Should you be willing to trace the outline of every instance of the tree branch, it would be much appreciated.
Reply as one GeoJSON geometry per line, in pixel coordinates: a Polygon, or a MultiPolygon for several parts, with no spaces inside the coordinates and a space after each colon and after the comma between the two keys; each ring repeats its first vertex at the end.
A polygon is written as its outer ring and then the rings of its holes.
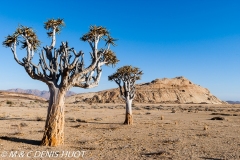
{"type": "Polygon", "coordinates": [[[28,62],[31,60],[31,50],[32,46],[29,42],[27,37],[22,34],[20,34],[25,40],[27,44],[27,58],[26,58],[28,62]]]}
{"type": "MultiPolygon", "coordinates": [[[[44,68],[49,70],[51,74],[52,75],[54,71],[52,70],[46,62],[45,56],[43,52],[43,49],[42,51],[42,55],[40,55],[40,58],[43,63],[44,67],[44,68]]],[[[51,63],[51,62],[50,61],[50,63],[51,63]]]]}
{"type": "Polygon", "coordinates": [[[52,41],[50,47],[52,50],[55,46],[56,42],[56,26],[53,27],[52,35],[51,38],[52,36],[52,41]]]}
{"type": "Polygon", "coordinates": [[[16,49],[16,43],[15,41],[12,47],[11,45],[11,50],[14,56],[15,61],[19,64],[19,65],[24,66],[24,65],[25,64],[20,61],[19,60],[17,56],[16,49]]]}

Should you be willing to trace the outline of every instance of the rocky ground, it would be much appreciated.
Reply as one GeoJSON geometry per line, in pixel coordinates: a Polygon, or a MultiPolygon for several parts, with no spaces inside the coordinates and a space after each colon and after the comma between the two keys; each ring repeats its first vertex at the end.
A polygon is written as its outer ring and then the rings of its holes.
{"type": "Polygon", "coordinates": [[[0,100],[0,159],[6,160],[11,159],[77,159],[96,160],[101,159],[105,160],[118,159],[116,160],[133,159],[137,160],[146,159],[192,159],[196,160],[213,159],[240,159],[240,105],[235,105],[223,104],[219,105],[199,104],[163,104],[134,104],[133,110],[134,118],[134,125],[130,126],[123,125],[125,115],[124,104],[66,104],[65,143],[63,146],[55,147],[48,147],[38,146],[43,135],[47,106],[47,102],[36,101],[29,99],[2,98],[0,100]]]}

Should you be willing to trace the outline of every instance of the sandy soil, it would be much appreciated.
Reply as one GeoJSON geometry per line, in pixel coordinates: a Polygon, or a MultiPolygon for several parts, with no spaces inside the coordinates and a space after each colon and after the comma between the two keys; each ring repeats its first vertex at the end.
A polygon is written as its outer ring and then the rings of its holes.
{"type": "Polygon", "coordinates": [[[77,159],[96,160],[100,159],[109,160],[114,159],[121,160],[136,159],[134,160],[149,159],[181,159],[192,159],[196,160],[211,159],[240,159],[240,105],[227,105],[189,104],[185,105],[181,104],[174,105],[166,104],[135,104],[133,108],[134,118],[134,125],[128,126],[122,124],[124,120],[125,116],[124,104],[66,104],[65,141],[64,146],[54,147],[48,147],[38,146],[42,137],[47,109],[47,103],[40,102],[31,100],[19,99],[0,98],[0,159],[36,159],[77,159]],[[222,120],[210,120],[214,118],[222,120]]]}

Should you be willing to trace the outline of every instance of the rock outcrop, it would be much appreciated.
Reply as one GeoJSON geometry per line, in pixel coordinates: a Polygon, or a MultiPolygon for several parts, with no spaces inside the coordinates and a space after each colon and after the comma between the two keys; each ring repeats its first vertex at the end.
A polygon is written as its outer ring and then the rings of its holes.
{"type": "MultiPolygon", "coordinates": [[[[207,104],[220,104],[227,103],[218,99],[218,98],[211,94],[209,90],[193,83],[187,79],[183,77],[175,77],[177,78],[169,79],[165,78],[161,79],[156,79],[149,83],[145,83],[136,85],[136,93],[133,103],[167,103],[172,104],[177,103],[182,104],[191,103],[196,104],[200,103],[207,104]]],[[[122,103],[124,102],[120,96],[118,87],[114,89],[111,89],[93,93],[78,94],[67,98],[66,101],[68,103],[76,103],[80,102],[93,103],[122,103]]]]}

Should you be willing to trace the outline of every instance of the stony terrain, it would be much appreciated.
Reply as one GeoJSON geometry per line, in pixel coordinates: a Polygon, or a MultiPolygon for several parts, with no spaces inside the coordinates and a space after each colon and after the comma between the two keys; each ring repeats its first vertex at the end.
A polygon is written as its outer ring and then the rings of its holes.
{"type": "MultiPolygon", "coordinates": [[[[209,90],[193,83],[187,79],[183,77],[175,77],[177,78],[169,79],[165,78],[161,79],[156,79],[149,83],[140,84],[136,85],[136,94],[134,102],[141,103],[156,103],[177,104],[198,104],[202,103],[209,104],[220,104],[227,103],[218,99],[218,98],[211,94],[209,90]]],[[[78,94],[67,98],[67,103],[81,103],[85,102],[90,103],[123,103],[123,101],[119,94],[119,88],[112,89],[93,93],[78,94]]]]}
{"type": "Polygon", "coordinates": [[[98,160],[138,160],[155,159],[168,160],[189,159],[200,160],[209,159],[213,160],[234,159],[240,159],[240,104],[228,104],[220,100],[214,96],[206,89],[194,84],[183,77],[177,77],[173,79],[157,79],[149,83],[141,84],[136,86],[137,94],[136,99],[133,104],[133,114],[134,124],[131,126],[123,125],[125,114],[125,106],[123,102],[119,97],[119,90],[115,89],[107,90],[95,93],[87,93],[71,96],[66,98],[65,120],[65,145],[56,147],[49,147],[39,146],[43,134],[48,104],[46,99],[29,94],[9,92],[0,92],[0,160],[17,159],[43,159],[50,160],[55,159],[70,160],[75,159],[98,160]]]}
{"type": "Polygon", "coordinates": [[[125,113],[125,107],[123,103],[87,104],[86,103],[66,104],[65,115],[65,145],[57,147],[44,147],[39,145],[43,132],[47,110],[47,102],[31,99],[34,97],[10,96],[5,94],[0,96],[0,160],[17,159],[51,160],[54,159],[70,160],[75,159],[98,160],[144,160],[148,159],[175,160],[203,160],[207,159],[216,160],[225,160],[240,159],[240,105],[236,104],[158,104],[135,103],[133,107],[134,125],[130,126],[123,125],[125,113]],[[12,153],[16,153],[15,158],[12,153]]]}

